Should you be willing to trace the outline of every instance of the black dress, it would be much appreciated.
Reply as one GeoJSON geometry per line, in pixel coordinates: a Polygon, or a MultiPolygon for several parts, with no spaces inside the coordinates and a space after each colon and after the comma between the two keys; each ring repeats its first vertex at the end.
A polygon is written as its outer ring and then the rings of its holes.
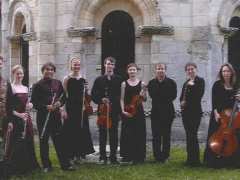
{"type": "MultiPolygon", "coordinates": [[[[11,120],[9,121],[13,123],[13,130],[11,135],[10,146],[10,152],[8,158],[9,168],[10,174],[20,174],[30,172],[35,169],[39,168],[39,165],[36,159],[35,151],[34,146],[34,137],[33,132],[32,121],[30,115],[26,122],[26,126],[22,119],[18,117],[13,115],[11,120]],[[25,132],[24,134],[24,130],[25,128],[25,132]]],[[[14,93],[16,94],[12,94],[11,99],[10,97],[13,110],[18,112],[21,113],[25,112],[26,102],[27,104],[28,98],[28,94],[26,93],[14,93]]]]}
{"type": "MultiPolygon", "coordinates": [[[[142,162],[145,160],[146,154],[146,125],[144,111],[142,104],[138,106],[136,115],[132,118],[129,118],[123,115],[122,122],[121,138],[120,143],[120,154],[121,156],[125,161],[142,162]]],[[[126,105],[130,103],[133,96],[139,94],[141,90],[141,81],[135,86],[130,86],[127,81],[125,81],[126,85],[125,90],[124,104],[126,105]]]]}
{"type": "Polygon", "coordinates": [[[215,108],[219,113],[226,109],[230,108],[234,108],[233,107],[235,100],[234,96],[236,91],[234,90],[236,89],[230,89],[228,90],[224,88],[224,84],[220,81],[216,81],[213,86],[212,89],[212,111],[210,120],[209,125],[207,143],[206,148],[204,154],[204,162],[207,166],[215,168],[229,167],[233,167],[239,165],[240,158],[239,154],[240,156],[239,149],[236,153],[230,157],[217,157],[211,150],[208,145],[208,141],[211,136],[218,128],[220,124],[215,120],[214,112],[215,108]]]}
{"type": "Polygon", "coordinates": [[[68,120],[66,120],[64,130],[65,128],[64,133],[66,134],[66,138],[68,157],[70,158],[82,156],[83,157],[88,154],[94,153],[95,151],[93,147],[93,145],[89,127],[88,114],[84,112],[83,115],[83,123],[81,122],[82,120],[82,110],[83,94],[85,79],[82,78],[78,79],[69,77],[67,84],[67,95],[66,108],[68,116],[68,120]]]}

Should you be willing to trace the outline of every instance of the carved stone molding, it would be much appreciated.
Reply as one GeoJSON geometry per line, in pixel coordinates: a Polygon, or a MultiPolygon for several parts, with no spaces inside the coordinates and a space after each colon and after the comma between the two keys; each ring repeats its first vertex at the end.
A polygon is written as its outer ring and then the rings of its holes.
{"type": "Polygon", "coordinates": [[[139,35],[143,36],[146,35],[173,35],[174,33],[174,27],[172,26],[167,25],[163,25],[153,26],[143,25],[138,27],[138,31],[139,35]]]}
{"type": "Polygon", "coordinates": [[[37,39],[36,34],[36,32],[28,32],[30,33],[25,33],[20,36],[22,36],[24,41],[35,41],[37,39]]]}
{"type": "Polygon", "coordinates": [[[82,37],[95,36],[96,34],[96,28],[94,27],[76,28],[70,27],[72,28],[67,29],[67,32],[70,37],[82,37]]]}
{"type": "Polygon", "coordinates": [[[36,33],[34,32],[29,32],[31,33],[27,33],[21,34],[11,35],[7,37],[8,40],[13,42],[13,41],[17,42],[18,40],[19,42],[22,37],[24,41],[34,41],[38,38],[36,38],[36,33]]]}
{"type": "Polygon", "coordinates": [[[8,37],[7,35],[7,40],[11,41],[12,42],[20,42],[20,40],[21,36],[19,35],[9,35],[8,37]]]}
{"type": "Polygon", "coordinates": [[[223,33],[225,38],[228,38],[232,36],[236,33],[239,32],[240,29],[239,28],[231,27],[219,27],[220,31],[223,33]]]}

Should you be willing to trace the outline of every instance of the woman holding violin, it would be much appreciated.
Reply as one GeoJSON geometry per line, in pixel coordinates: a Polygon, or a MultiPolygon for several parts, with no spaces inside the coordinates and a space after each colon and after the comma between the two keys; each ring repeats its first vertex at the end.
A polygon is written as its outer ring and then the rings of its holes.
{"type": "Polygon", "coordinates": [[[99,139],[100,153],[99,164],[106,164],[108,160],[106,153],[106,144],[109,139],[110,145],[110,164],[118,164],[116,155],[118,144],[118,125],[120,113],[121,112],[120,107],[120,95],[121,83],[122,81],[120,76],[114,74],[115,63],[115,59],[112,57],[107,57],[104,61],[104,65],[105,71],[104,75],[98,76],[94,82],[91,94],[93,99],[94,103],[98,104],[98,116],[97,123],[99,130],[99,139]]]}
{"type": "Polygon", "coordinates": [[[89,104],[91,99],[88,93],[87,81],[82,76],[80,72],[81,62],[79,58],[75,57],[70,60],[70,65],[71,73],[64,78],[63,85],[66,95],[67,99],[66,100],[66,113],[67,117],[64,126],[64,132],[66,143],[66,151],[69,159],[73,160],[76,164],[80,158],[85,159],[86,154],[90,154],[95,152],[93,145],[90,131],[89,126],[88,116],[93,112],[89,104]]]}
{"type": "Polygon", "coordinates": [[[183,124],[186,134],[186,139],[187,145],[186,143],[187,151],[187,159],[185,163],[188,166],[196,166],[200,165],[200,155],[198,139],[197,135],[202,115],[202,111],[201,102],[204,92],[205,87],[205,83],[204,79],[198,76],[197,75],[197,66],[194,62],[190,62],[185,65],[185,71],[187,76],[187,80],[184,82],[180,98],[181,111],[183,124]]]}
{"type": "MultiPolygon", "coordinates": [[[[218,74],[218,80],[213,84],[212,91],[212,109],[211,118],[209,124],[207,143],[204,155],[204,162],[207,166],[216,168],[227,167],[239,166],[240,156],[239,148],[237,148],[235,152],[231,155],[223,156],[216,153],[214,151],[212,142],[214,133],[216,133],[220,127],[221,127],[225,120],[223,116],[222,117],[223,111],[227,116],[231,116],[231,109],[233,109],[236,99],[240,100],[240,96],[235,94],[237,93],[236,84],[236,74],[231,64],[227,63],[222,65],[218,74]]],[[[239,126],[233,135],[238,139],[232,146],[239,145],[239,139],[240,139],[238,131],[239,131],[239,126]]],[[[233,119],[233,125],[239,121],[240,119],[233,119]]],[[[230,129],[233,128],[229,126],[230,129]]]]}
{"type": "Polygon", "coordinates": [[[146,100],[146,87],[144,83],[140,80],[137,77],[138,68],[136,64],[130,63],[127,67],[127,72],[129,77],[126,81],[122,82],[121,89],[121,107],[123,116],[122,119],[122,126],[120,146],[120,154],[122,158],[122,162],[127,162],[140,163],[144,162],[146,155],[146,125],[144,111],[143,107],[142,102],[146,100]]]}

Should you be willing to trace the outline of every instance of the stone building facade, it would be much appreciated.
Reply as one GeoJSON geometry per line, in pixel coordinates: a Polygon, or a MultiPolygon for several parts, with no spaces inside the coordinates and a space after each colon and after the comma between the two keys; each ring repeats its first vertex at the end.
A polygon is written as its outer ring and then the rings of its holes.
{"type": "MultiPolygon", "coordinates": [[[[140,66],[141,70],[139,76],[147,83],[153,76],[154,63],[165,62],[168,67],[168,75],[177,81],[179,97],[182,84],[185,79],[184,66],[186,62],[192,61],[198,65],[198,74],[206,79],[206,90],[203,101],[204,111],[208,112],[211,108],[211,87],[216,78],[219,67],[224,62],[230,61],[240,71],[240,61],[237,54],[238,32],[240,12],[240,0],[117,0],[1,0],[1,52],[6,60],[6,67],[4,72],[7,77],[10,73],[11,68],[14,64],[21,63],[25,67],[27,76],[26,83],[32,84],[40,78],[41,74],[40,69],[41,65],[48,61],[54,62],[57,67],[57,78],[62,79],[69,71],[68,62],[71,57],[78,56],[82,58],[82,69],[91,86],[96,76],[101,75],[102,59],[109,55],[116,56],[119,73],[124,73],[124,69],[127,63],[134,61],[140,66]]],[[[176,109],[179,109],[179,103],[176,99],[176,109]]]]}

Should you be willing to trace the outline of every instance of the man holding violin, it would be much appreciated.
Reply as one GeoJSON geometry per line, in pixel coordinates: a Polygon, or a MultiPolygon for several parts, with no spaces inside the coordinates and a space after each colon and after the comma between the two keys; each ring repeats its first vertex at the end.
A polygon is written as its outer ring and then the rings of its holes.
{"type": "Polygon", "coordinates": [[[107,57],[104,61],[105,74],[97,77],[93,85],[92,91],[91,93],[92,99],[94,103],[98,104],[98,119],[97,123],[99,128],[99,137],[100,155],[99,162],[106,164],[107,162],[106,148],[107,138],[109,138],[110,145],[110,161],[113,165],[118,163],[116,156],[116,153],[118,145],[118,123],[121,110],[120,107],[120,101],[121,83],[122,81],[120,76],[114,74],[115,63],[115,59],[112,57],[107,57]],[[101,108],[105,106],[107,108],[101,108]],[[109,137],[108,136],[109,133],[109,137]]]}
{"type": "Polygon", "coordinates": [[[175,112],[173,102],[177,95],[177,87],[175,81],[171,79],[166,76],[166,68],[167,70],[166,64],[158,63],[160,64],[156,64],[155,69],[156,77],[149,82],[148,86],[148,90],[149,94],[152,99],[151,120],[151,124],[152,130],[153,140],[152,144],[154,157],[156,161],[163,163],[169,158],[170,148],[171,125],[175,116],[175,112]]]}

